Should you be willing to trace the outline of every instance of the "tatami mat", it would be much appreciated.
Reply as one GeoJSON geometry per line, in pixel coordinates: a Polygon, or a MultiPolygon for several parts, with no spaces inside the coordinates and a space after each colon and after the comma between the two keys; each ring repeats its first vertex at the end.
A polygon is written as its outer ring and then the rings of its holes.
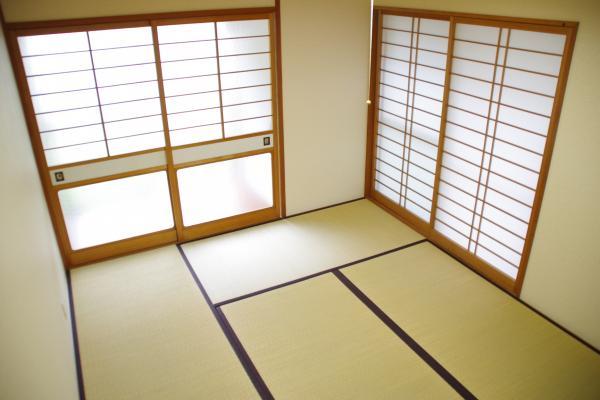
{"type": "Polygon", "coordinates": [[[145,399],[254,399],[258,395],[201,294],[175,246],[171,246],[71,271],[73,296],[86,399],[92,400],[145,399]]]}
{"type": "Polygon", "coordinates": [[[274,397],[284,399],[443,399],[461,398],[455,391],[409,348],[343,285],[331,273],[221,307],[274,397]]]}
{"type": "Polygon", "coordinates": [[[359,264],[344,270],[344,274],[476,396],[483,399],[600,399],[600,356],[584,346],[521,304],[482,279],[430,244],[422,244],[359,264]]]}
{"type": "Polygon", "coordinates": [[[191,243],[182,246],[186,255],[213,302],[217,303],[296,279],[420,240],[421,236],[367,200],[362,200],[343,205],[191,243]]]}

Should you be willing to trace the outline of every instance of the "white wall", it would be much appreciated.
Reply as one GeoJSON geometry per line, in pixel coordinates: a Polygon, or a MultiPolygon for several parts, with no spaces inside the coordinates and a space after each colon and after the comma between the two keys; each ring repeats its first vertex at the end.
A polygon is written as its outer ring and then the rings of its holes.
{"type": "Polygon", "coordinates": [[[364,194],[364,179],[368,85],[370,13],[370,2],[366,0],[281,0],[284,126],[286,191],[288,215],[360,197],[364,194]]]}
{"type": "Polygon", "coordinates": [[[0,180],[2,187],[0,197],[0,224],[2,228],[0,239],[0,399],[13,400],[69,400],[78,398],[74,358],[65,277],[34,160],[15,83],[7,54],[3,33],[0,28],[0,180]]]}
{"type": "Polygon", "coordinates": [[[495,1],[461,0],[376,0],[376,5],[400,7],[576,21],[580,24],[550,170],[536,235],[521,295],[522,299],[596,347],[600,349],[600,253],[597,248],[600,235],[600,164],[598,156],[600,145],[600,80],[597,75],[600,62],[600,1],[596,0],[507,0],[495,1]]]}

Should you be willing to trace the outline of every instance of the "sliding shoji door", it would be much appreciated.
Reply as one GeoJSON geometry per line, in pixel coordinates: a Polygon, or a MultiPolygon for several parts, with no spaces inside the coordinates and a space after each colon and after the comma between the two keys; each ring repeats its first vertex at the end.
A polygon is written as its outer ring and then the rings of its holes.
{"type": "Polygon", "coordinates": [[[508,18],[456,15],[445,13],[398,12],[378,10],[374,34],[375,49],[372,95],[375,100],[370,158],[369,195],[412,225],[431,240],[498,284],[515,294],[520,290],[540,208],[562,101],[577,24],[551,21],[514,21],[508,18]],[[422,48],[422,36],[439,39],[439,48],[422,48]],[[436,68],[434,73],[418,73],[421,62],[436,68]],[[438,64],[434,65],[421,54],[438,55],[438,64]],[[428,86],[418,88],[425,76],[428,86]],[[430,101],[425,104],[416,101],[423,97],[430,101]],[[427,138],[428,148],[422,143],[427,138]]]}
{"type": "Polygon", "coordinates": [[[69,267],[145,248],[197,238],[279,218],[281,214],[279,135],[274,17],[273,9],[249,10],[242,13],[222,12],[220,16],[181,14],[123,17],[117,22],[104,18],[91,25],[89,20],[23,24],[9,28],[11,53],[37,161],[62,252],[69,267]]]}

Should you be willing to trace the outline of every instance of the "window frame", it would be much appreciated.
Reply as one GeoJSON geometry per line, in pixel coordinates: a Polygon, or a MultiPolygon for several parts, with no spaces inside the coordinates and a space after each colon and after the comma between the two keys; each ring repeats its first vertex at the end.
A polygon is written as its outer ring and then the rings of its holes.
{"type": "Polygon", "coordinates": [[[423,235],[431,242],[498,286],[515,296],[520,295],[532,247],[546,184],[567,83],[578,26],[577,22],[560,21],[509,17],[439,11],[383,7],[374,7],[371,43],[370,79],[367,126],[367,144],[365,178],[365,196],[404,222],[423,235]],[[510,277],[460,246],[434,229],[435,225],[444,147],[454,43],[454,33],[457,23],[470,24],[551,33],[559,33],[567,36],[557,84],[542,161],[523,250],[516,279],[510,277]],[[449,21],[450,25],[448,38],[447,61],[442,110],[431,214],[429,222],[425,222],[377,192],[375,186],[377,137],[381,54],[381,40],[384,15],[391,15],[449,21]]]}
{"type": "Polygon", "coordinates": [[[249,8],[145,14],[48,21],[4,23],[7,46],[18,88],[35,159],[63,262],[67,269],[108,258],[124,255],[146,249],[173,243],[179,243],[285,217],[285,184],[284,175],[281,70],[281,31],[278,7],[249,8]],[[18,36],[25,36],[140,27],[150,27],[152,32],[156,68],[165,146],[156,148],[49,167],[46,160],[18,42],[18,36]],[[224,136],[219,139],[171,147],[158,40],[158,29],[160,25],[246,20],[265,19],[269,21],[269,29],[272,118],[272,130],[229,137],[224,136]],[[214,162],[263,153],[271,153],[273,185],[273,207],[190,227],[183,226],[176,170],[190,166],[189,164],[175,165],[173,161],[173,152],[179,149],[202,146],[247,138],[259,137],[272,134],[272,146],[261,150],[206,159],[196,164],[214,162]],[[173,228],[74,251],[71,247],[58,196],[60,190],[156,172],[164,170],[167,174],[175,224],[173,228]],[[51,175],[64,169],[137,156],[152,155],[164,154],[165,164],[61,184],[52,181],[51,175]]]}

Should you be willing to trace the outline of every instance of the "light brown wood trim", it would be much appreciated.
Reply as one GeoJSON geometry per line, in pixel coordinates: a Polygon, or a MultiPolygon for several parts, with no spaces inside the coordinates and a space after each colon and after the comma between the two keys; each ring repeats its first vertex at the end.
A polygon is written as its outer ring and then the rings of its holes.
{"type": "Polygon", "coordinates": [[[226,137],[222,139],[218,139],[207,141],[191,143],[183,145],[172,146],[172,151],[183,149],[196,147],[208,145],[218,143],[238,140],[241,139],[271,135],[275,135],[275,131],[265,131],[261,132],[229,137],[226,137]]]}
{"type": "Polygon", "coordinates": [[[167,170],[166,164],[161,166],[152,167],[131,171],[115,174],[73,182],[62,184],[53,185],[52,190],[57,191],[78,187],[99,183],[120,179],[163,171],[167,170]]]}
{"type": "Polygon", "coordinates": [[[115,258],[174,243],[177,241],[177,236],[176,231],[173,227],[172,229],[152,233],[92,247],[71,252],[69,258],[68,269],[70,269],[96,262],[115,258]]]}
{"type": "Polygon", "coordinates": [[[277,109],[272,113],[275,120],[275,124],[277,133],[275,141],[279,178],[279,184],[278,195],[280,203],[280,217],[286,217],[287,213],[287,207],[285,173],[284,123],[283,94],[283,89],[282,84],[283,80],[282,71],[282,46],[281,23],[281,0],[275,0],[275,14],[271,21],[271,42],[272,70],[275,70],[275,75],[272,81],[272,88],[275,95],[271,97],[276,100],[275,104],[277,109]],[[273,33],[273,25],[275,29],[273,33]]]}
{"type": "Polygon", "coordinates": [[[137,21],[125,22],[108,22],[89,25],[75,25],[61,26],[59,25],[51,27],[41,27],[37,28],[33,27],[25,28],[16,28],[10,29],[15,31],[18,36],[29,36],[49,34],[68,33],[86,31],[90,31],[110,29],[146,27],[150,26],[150,20],[135,20],[137,21]]]}
{"type": "Polygon", "coordinates": [[[439,189],[441,176],[441,172],[446,134],[446,128],[450,90],[450,83],[452,72],[452,63],[454,47],[454,40],[456,25],[453,17],[450,17],[450,24],[448,42],[446,64],[446,72],[444,84],[444,91],[442,105],[442,114],[440,118],[440,130],[438,138],[438,149],[436,165],[436,169],[434,177],[434,188],[432,196],[432,207],[430,217],[430,232],[433,232],[436,218],[439,189]]]}
{"type": "Polygon", "coordinates": [[[375,113],[376,107],[375,103],[379,96],[378,91],[379,84],[378,79],[377,67],[378,61],[376,56],[380,53],[379,47],[380,43],[379,27],[381,24],[380,18],[381,18],[380,12],[373,10],[373,15],[371,31],[371,44],[369,84],[369,90],[367,124],[366,130],[367,132],[366,144],[365,167],[364,196],[369,195],[372,191],[372,184],[374,179],[375,159],[375,133],[376,115],[375,113]]]}
{"type": "MultiPolygon", "coordinates": [[[[244,14],[237,13],[217,15],[209,14],[189,17],[175,18],[150,18],[155,26],[167,25],[174,25],[211,22],[221,22],[241,20],[268,19],[273,11],[273,9],[268,9],[272,11],[264,12],[252,12],[244,14]]],[[[217,38],[216,34],[214,38],[217,38]]]]}
{"type": "Polygon", "coordinates": [[[57,165],[51,167],[47,167],[49,172],[55,171],[59,171],[68,168],[80,166],[93,164],[101,162],[130,157],[147,154],[159,152],[167,152],[165,147],[158,148],[123,154],[112,156],[100,158],[77,162],[65,164],[57,165]]]}
{"type": "Polygon", "coordinates": [[[556,20],[556,24],[535,24],[528,22],[522,22],[515,18],[511,18],[504,20],[493,20],[480,17],[462,17],[457,15],[454,22],[459,23],[479,25],[491,27],[532,31],[550,33],[565,33],[574,26],[578,24],[577,22],[564,23],[556,20]]]}
{"type": "Polygon", "coordinates": [[[484,14],[454,12],[420,9],[411,9],[380,6],[376,6],[373,8],[393,15],[400,15],[413,16],[425,18],[444,19],[449,19],[450,17],[470,19],[481,19],[499,22],[504,22],[511,23],[515,22],[525,24],[554,26],[573,27],[578,24],[577,22],[539,19],[518,17],[509,17],[484,14]]]}
{"type": "Polygon", "coordinates": [[[187,242],[238,230],[246,227],[258,225],[263,223],[270,222],[280,219],[278,210],[274,207],[269,208],[235,216],[226,218],[208,223],[184,228],[184,233],[181,242],[187,242]]]}
{"type": "Polygon", "coordinates": [[[534,240],[545,190],[549,173],[552,155],[556,138],[562,108],[567,85],[568,77],[574,49],[577,32],[577,24],[567,32],[567,39],[565,45],[565,49],[559,74],[560,78],[557,87],[548,134],[543,157],[534,201],[524,247],[514,290],[517,296],[521,296],[520,295],[534,240]]]}
{"type": "Polygon", "coordinates": [[[270,153],[274,159],[274,148],[267,148],[265,149],[261,149],[253,150],[241,153],[238,153],[221,156],[214,157],[198,160],[183,163],[175,164],[174,167],[175,171],[182,169],[218,162],[230,160],[247,157],[261,154],[270,153]]]}
{"type": "Polygon", "coordinates": [[[255,14],[268,14],[275,11],[275,7],[259,7],[255,8],[248,8],[226,9],[204,10],[163,13],[139,14],[72,19],[61,20],[41,21],[19,22],[7,23],[7,29],[12,30],[21,29],[60,28],[75,26],[86,26],[103,24],[126,23],[155,20],[169,20],[208,17],[244,16],[250,18],[255,14]]]}

